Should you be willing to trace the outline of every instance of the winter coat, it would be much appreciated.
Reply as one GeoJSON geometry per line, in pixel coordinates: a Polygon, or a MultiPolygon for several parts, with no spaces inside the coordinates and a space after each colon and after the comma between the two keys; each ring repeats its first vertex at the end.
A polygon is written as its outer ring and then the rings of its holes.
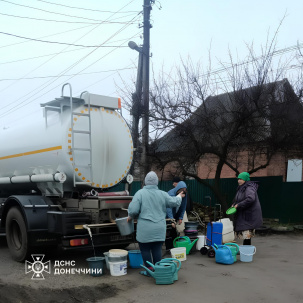
{"type": "Polygon", "coordinates": [[[235,231],[242,231],[246,230],[255,229],[259,227],[263,224],[262,212],[259,200],[257,193],[258,185],[256,182],[251,181],[247,181],[242,186],[238,186],[236,196],[235,196],[233,205],[237,205],[237,211],[235,214],[234,223],[234,227],[235,231]]]}
{"type": "MultiPolygon", "coordinates": [[[[166,212],[167,212],[167,218],[179,220],[179,219],[183,220],[184,214],[186,210],[187,202],[187,193],[183,199],[182,197],[182,201],[180,207],[168,208],[166,212]]],[[[182,188],[187,188],[186,183],[182,181],[180,181],[175,188],[172,189],[168,191],[168,194],[173,197],[177,195],[178,190],[179,190],[182,188]]]]}
{"type": "Polygon", "coordinates": [[[179,207],[181,203],[181,196],[173,197],[169,196],[166,192],[159,190],[157,185],[147,185],[142,189],[137,192],[134,196],[128,208],[128,213],[131,218],[137,218],[137,231],[136,238],[138,242],[145,243],[160,241],[165,241],[166,233],[166,207],[179,207]]]}

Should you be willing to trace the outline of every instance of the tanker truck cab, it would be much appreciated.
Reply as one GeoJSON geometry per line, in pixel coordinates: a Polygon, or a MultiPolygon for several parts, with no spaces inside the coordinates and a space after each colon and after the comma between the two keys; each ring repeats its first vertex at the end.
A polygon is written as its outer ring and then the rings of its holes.
{"type": "Polygon", "coordinates": [[[72,97],[72,89],[69,83],[62,87],[62,96],[52,101],[41,104],[42,110],[40,119],[24,121],[21,128],[11,127],[0,130],[1,138],[8,143],[0,148],[0,205],[1,233],[5,233],[9,250],[14,260],[23,261],[32,253],[58,246],[66,250],[92,247],[92,240],[95,247],[125,247],[132,242],[132,236],[120,236],[114,219],[128,216],[127,208],[132,199],[127,190],[110,193],[110,189],[122,182],[127,186],[126,178],[131,183],[132,177],[128,174],[133,160],[133,143],[129,127],[119,112],[121,105],[120,99],[84,92],[78,97],[72,97]],[[63,94],[65,86],[69,87],[68,97],[63,94]]]}

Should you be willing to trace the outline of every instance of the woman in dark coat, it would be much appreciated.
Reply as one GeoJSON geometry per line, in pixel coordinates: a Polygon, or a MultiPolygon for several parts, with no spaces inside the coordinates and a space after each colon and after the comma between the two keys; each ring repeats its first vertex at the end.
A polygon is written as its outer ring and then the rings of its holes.
{"type": "Polygon", "coordinates": [[[238,185],[236,196],[235,196],[233,205],[237,210],[234,220],[234,228],[236,235],[239,239],[243,239],[243,245],[251,245],[251,239],[255,234],[255,229],[261,226],[263,222],[262,216],[262,212],[259,200],[257,193],[258,185],[256,182],[250,181],[250,175],[246,172],[241,172],[238,177],[238,185]]]}

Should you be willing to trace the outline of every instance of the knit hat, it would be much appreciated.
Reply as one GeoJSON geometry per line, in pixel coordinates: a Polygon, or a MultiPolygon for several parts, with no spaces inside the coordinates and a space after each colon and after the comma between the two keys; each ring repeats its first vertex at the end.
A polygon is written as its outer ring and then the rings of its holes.
{"type": "Polygon", "coordinates": [[[146,175],[145,180],[145,185],[158,185],[158,177],[156,173],[152,171],[151,171],[146,175]]]}
{"type": "Polygon", "coordinates": [[[243,172],[238,175],[238,179],[241,179],[245,181],[250,181],[250,174],[246,172],[243,172]]]}

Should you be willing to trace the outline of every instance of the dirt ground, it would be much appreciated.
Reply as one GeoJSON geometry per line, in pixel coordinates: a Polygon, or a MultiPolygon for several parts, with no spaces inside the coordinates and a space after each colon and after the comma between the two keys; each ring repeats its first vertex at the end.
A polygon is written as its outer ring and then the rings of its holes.
{"type": "MultiPolygon", "coordinates": [[[[138,269],[128,268],[127,275],[123,276],[111,276],[109,272],[97,277],[81,273],[54,275],[54,262],[64,262],[74,261],[74,269],[88,268],[86,258],[92,256],[91,252],[75,252],[67,254],[46,254],[42,262],[51,261],[51,273],[43,272],[44,280],[32,280],[33,273],[25,273],[26,264],[14,262],[10,256],[5,240],[1,238],[0,251],[0,302],[10,303],[41,302],[49,303],[54,302],[98,302],[109,303],[122,302],[126,303],[177,302],[244,303],[256,302],[268,303],[303,302],[303,259],[303,235],[292,234],[273,234],[254,238],[252,244],[256,246],[257,251],[253,258],[253,262],[245,263],[239,260],[231,265],[223,265],[215,263],[215,260],[202,255],[197,251],[187,256],[187,260],[182,262],[178,281],[171,285],[156,285],[154,278],[141,276],[138,269]]],[[[72,267],[57,267],[57,269],[67,269],[72,267]]]]}

